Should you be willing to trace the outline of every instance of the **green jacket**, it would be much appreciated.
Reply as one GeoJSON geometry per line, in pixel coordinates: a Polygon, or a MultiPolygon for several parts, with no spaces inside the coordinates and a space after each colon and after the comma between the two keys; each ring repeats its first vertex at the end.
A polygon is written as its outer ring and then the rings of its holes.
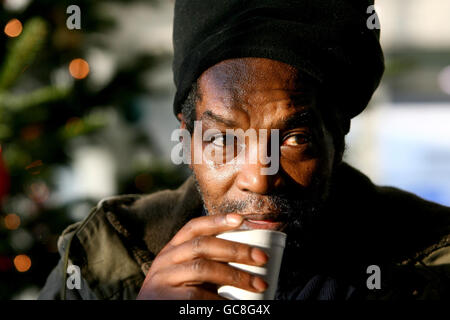
{"type": "MultiPolygon", "coordinates": [[[[364,175],[344,162],[336,172],[332,188],[333,214],[329,216],[312,252],[303,259],[322,272],[329,272],[335,277],[342,279],[363,291],[366,299],[448,299],[450,295],[450,208],[426,201],[410,193],[393,188],[376,186],[364,175]],[[381,289],[367,290],[367,266],[376,264],[381,269],[381,289]]],[[[188,220],[201,214],[202,202],[191,176],[177,190],[166,190],[147,195],[126,195],[113,197],[102,200],[83,221],[71,225],[63,232],[58,242],[61,259],[49,276],[38,298],[46,299],[135,299],[153,259],[163,247],[188,220]],[[68,274],[64,272],[71,263],[80,267],[81,273],[81,289],[68,289],[66,285],[68,274]]]]}

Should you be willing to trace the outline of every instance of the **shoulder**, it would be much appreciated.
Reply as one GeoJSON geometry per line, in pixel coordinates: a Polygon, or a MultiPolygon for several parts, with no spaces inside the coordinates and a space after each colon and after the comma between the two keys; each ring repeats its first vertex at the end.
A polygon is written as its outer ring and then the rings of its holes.
{"type": "Polygon", "coordinates": [[[410,192],[390,186],[381,186],[373,184],[368,177],[355,169],[348,166],[345,170],[348,183],[354,185],[347,188],[358,197],[359,213],[365,212],[370,214],[371,228],[366,230],[376,239],[372,244],[375,249],[370,252],[378,252],[379,261],[384,261],[384,283],[380,292],[372,292],[369,297],[377,299],[401,299],[407,297],[414,299],[439,299],[450,296],[450,208],[446,206],[426,200],[410,192]]]}
{"type": "MultiPolygon", "coordinates": [[[[68,226],[62,233],[58,240],[58,250],[61,256],[61,260],[58,266],[53,272],[53,278],[59,280],[61,293],[60,298],[69,300],[73,296],[83,297],[87,293],[100,299],[118,299],[132,296],[133,292],[128,292],[124,294],[124,290],[133,289],[141,278],[139,265],[131,258],[119,234],[110,223],[107,217],[108,213],[101,202],[95,206],[84,220],[68,226]],[[72,265],[76,266],[80,273],[82,284],[81,288],[69,289],[65,285],[69,276],[68,269],[72,265]]],[[[120,199],[125,200],[122,195],[120,199]]]]}
{"type": "Polygon", "coordinates": [[[411,193],[391,187],[377,187],[378,194],[384,205],[389,207],[391,212],[396,212],[399,216],[396,224],[404,229],[399,232],[398,245],[408,249],[397,263],[394,274],[398,276],[397,282],[403,282],[402,288],[410,288],[410,294],[417,299],[440,299],[450,296],[450,208],[421,198],[411,193]]]}
{"type": "Polygon", "coordinates": [[[352,206],[355,212],[353,216],[358,219],[364,212],[364,220],[369,221],[371,227],[366,230],[373,233],[374,238],[379,238],[389,245],[392,253],[400,256],[410,256],[430,252],[448,244],[450,232],[450,207],[426,200],[410,192],[391,186],[382,186],[374,184],[368,177],[356,169],[344,163],[339,170],[339,191],[345,207],[352,206]]]}
{"type": "Polygon", "coordinates": [[[376,199],[379,208],[385,212],[384,218],[386,222],[391,222],[397,229],[398,240],[400,245],[411,248],[408,260],[422,259],[442,248],[450,246],[450,208],[446,206],[426,200],[412,193],[392,187],[384,186],[376,186],[376,199]],[[403,238],[403,242],[400,238],[403,238]]]}

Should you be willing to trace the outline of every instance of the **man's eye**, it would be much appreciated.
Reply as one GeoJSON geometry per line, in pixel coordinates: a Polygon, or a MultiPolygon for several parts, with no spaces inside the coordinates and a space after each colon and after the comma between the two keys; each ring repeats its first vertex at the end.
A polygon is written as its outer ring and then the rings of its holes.
{"type": "Polygon", "coordinates": [[[232,145],[233,145],[235,141],[235,137],[233,136],[228,136],[228,140],[227,137],[227,135],[217,135],[212,137],[211,141],[215,146],[219,147],[223,147],[227,146],[226,144],[228,143],[232,145]]]}
{"type": "Polygon", "coordinates": [[[222,147],[225,145],[225,136],[223,135],[215,135],[217,136],[213,136],[211,140],[212,143],[217,146],[222,147]]]}
{"type": "Polygon", "coordinates": [[[308,136],[303,134],[297,134],[289,136],[283,140],[283,145],[292,146],[297,146],[305,144],[309,142],[310,140],[308,136]]]}

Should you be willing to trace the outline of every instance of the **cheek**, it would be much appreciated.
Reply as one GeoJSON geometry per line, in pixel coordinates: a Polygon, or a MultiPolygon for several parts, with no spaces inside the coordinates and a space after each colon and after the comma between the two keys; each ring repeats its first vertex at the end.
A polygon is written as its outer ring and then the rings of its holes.
{"type": "Polygon", "coordinates": [[[298,184],[304,187],[308,187],[316,182],[328,180],[331,174],[334,156],[334,148],[331,139],[325,137],[325,143],[321,145],[321,146],[314,157],[304,157],[304,159],[295,161],[296,160],[281,157],[280,165],[284,173],[288,175],[290,179],[294,180],[298,184]]]}
{"type": "Polygon", "coordinates": [[[228,163],[217,163],[211,159],[201,140],[197,142],[191,139],[191,168],[194,172],[201,187],[204,193],[215,194],[215,196],[224,195],[232,185],[239,168],[235,161],[228,163]]]}
{"type": "Polygon", "coordinates": [[[280,165],[284,173],[290,177],[295,183],[304,187],[309,187],[313,182],[315,177],[320,173],[321,163],[319,159],[315,158],[304,161],[298,162],[286,160],[281,159],[280,165]]]}
{"type": "Polygon", "coordinates": [[[206,163],[200,164],[192,164],[192,169],[196,176],[205,201],[208,204],[220,204],[227,194],[231,187],[232,187],[235,175],[234,169],[227,166],[223,166],[217,167],[210,165],[206,163]]]}

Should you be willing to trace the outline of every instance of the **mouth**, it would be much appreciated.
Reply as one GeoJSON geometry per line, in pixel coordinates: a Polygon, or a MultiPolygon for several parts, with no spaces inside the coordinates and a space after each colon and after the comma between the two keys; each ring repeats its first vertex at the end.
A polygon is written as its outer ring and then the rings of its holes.
{"type": "Polygon", "coordinates": [[[271,213],[269,214],[248,214],[244,215],[244,220],[243,225],[250,229],[259,229],[276,230],[280,231],[283,227],[285,223],[280,219],[280,215],[271,213]]]}

